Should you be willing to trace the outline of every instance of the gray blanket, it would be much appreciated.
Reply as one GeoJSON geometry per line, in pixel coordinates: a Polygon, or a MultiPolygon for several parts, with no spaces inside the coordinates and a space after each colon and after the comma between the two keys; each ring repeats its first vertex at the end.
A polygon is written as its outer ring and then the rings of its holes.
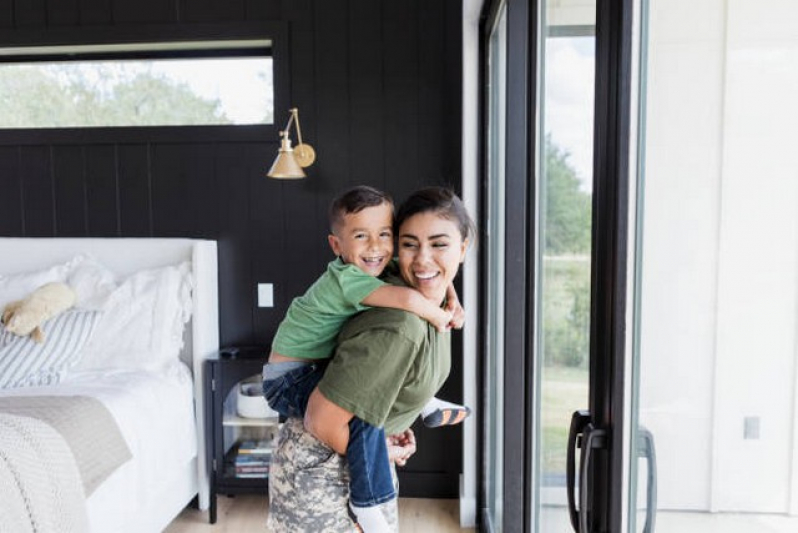
{"type": "Polygon", "coordinates": [[[111,414],[100,401],[90,397],[80,396],[21,396],[17,397],[0,397],[0,413],[39,419],[54,428],[65,440],[74,456],[87,498],[117,468],[129,460],[132,455],[111,414]]]}
{"type": "Polygon", "coordinates": [[[0,518],[0,533],[43,533],[48,532],[71,533],[85,533],[89,529],[83,488],[78,470],[72,453],[62,436],[48,424],[32,418],[0,413],[0,518]]]}

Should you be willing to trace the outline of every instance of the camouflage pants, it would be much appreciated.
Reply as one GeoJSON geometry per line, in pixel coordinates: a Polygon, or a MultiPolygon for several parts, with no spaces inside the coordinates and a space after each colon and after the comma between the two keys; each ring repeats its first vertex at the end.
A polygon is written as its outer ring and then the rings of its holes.
{"type": "MultiPolygon", "coordinates": [[[[349,488],[349,476],[346,459],[338,454],[306,432],[300,419],[289,418],[283,425],[278,435],[277,445],[273,452],[269,480],[269,513],[267,521],[267,531],[274,533],[351,533],[356,530],[348,512],[349,488]]],[[[397,502],[395,499],[382,505],[382,510],[394,530],[398,533],[398,515],[397,502]]],[[[398,486],[395,470],[392,470],[398,494],[398,486]]]]}

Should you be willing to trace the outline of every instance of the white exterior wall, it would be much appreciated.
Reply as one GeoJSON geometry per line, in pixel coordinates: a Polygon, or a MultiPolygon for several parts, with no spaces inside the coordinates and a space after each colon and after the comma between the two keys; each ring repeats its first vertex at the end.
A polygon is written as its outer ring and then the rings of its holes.
{"type": "Polygon", "coordinates": [[[798,2],[787,0],[651,0],[647,98],[646,151],[641,338],[640,421],[654,434],[658,451],[659,508],[721,511],[798,512],[798,425],[796,421],[796,327],[798,323],[798,53],[798,2]],[[743,439],[745,417],[759,417],[760,439],[743,439]]]}

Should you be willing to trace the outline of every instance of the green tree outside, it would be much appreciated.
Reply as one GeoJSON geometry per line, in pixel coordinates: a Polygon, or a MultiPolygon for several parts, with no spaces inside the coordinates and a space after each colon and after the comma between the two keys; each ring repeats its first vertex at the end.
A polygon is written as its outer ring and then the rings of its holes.
{"type": "Polygon", "coordinates": [[[545,148],[545,159],[544,218],[543,313],[543,346],[544,362],[549,365],[585,368],[589,353],[590,271],[591,225],[591,195],[580,188],[580,182],[575,170],[568,162],[568,154],[554,143],[547,134],[545,148]]]}
{"type": "Polygon", "coordinates": [[[22,65],[5,66],[0,71],[0,127],[11,128],[84,127],[175,125],[228,124],[233,123],[225,114],[218,99],[208,99],[194,93],[188,85],[178,82],[147,68],[130,69],[118,64],[94,64],[90,67],[58,64],[44,66],[22,65]]]}

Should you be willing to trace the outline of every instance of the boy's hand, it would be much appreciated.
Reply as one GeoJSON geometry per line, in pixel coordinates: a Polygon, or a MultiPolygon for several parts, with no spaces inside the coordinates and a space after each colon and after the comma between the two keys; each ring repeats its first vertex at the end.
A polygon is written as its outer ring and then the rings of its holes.
{"type": "Polygon", "coordinates": [[[447,302],[445,310],[452,314],[452,318],[448,326],[455,329],[462,329],[465,319],[465,312],[461,305],[454,286],[450,283],[447,289],[447,302]]]}
{"type": "Polygon", "coordinates": [[[437,308],[435,314],[431,318],[430,323],[440,332],[447,332],[451,328],[451,324],[454,319],[453,313],[447,309],[437,308]]]}
{"type": "Polygon", "coordinates": [[[386,441],[388,448],[388,452],[389,460],[393,462],[398,466],[405,466],[406,462],[417,450],[415,436],[412,429],[407,429],[404,433],[387,436],[386,441]]]}
{"type": "Polygon", "coordinates": [[[455,299],[456,300],[448,300],[445,310],[450,313],[452,318],[448,326],[455,329],[462,329],[465,319],[465,314],[464,310],[460,304],[459,300],[455,299]]]}

